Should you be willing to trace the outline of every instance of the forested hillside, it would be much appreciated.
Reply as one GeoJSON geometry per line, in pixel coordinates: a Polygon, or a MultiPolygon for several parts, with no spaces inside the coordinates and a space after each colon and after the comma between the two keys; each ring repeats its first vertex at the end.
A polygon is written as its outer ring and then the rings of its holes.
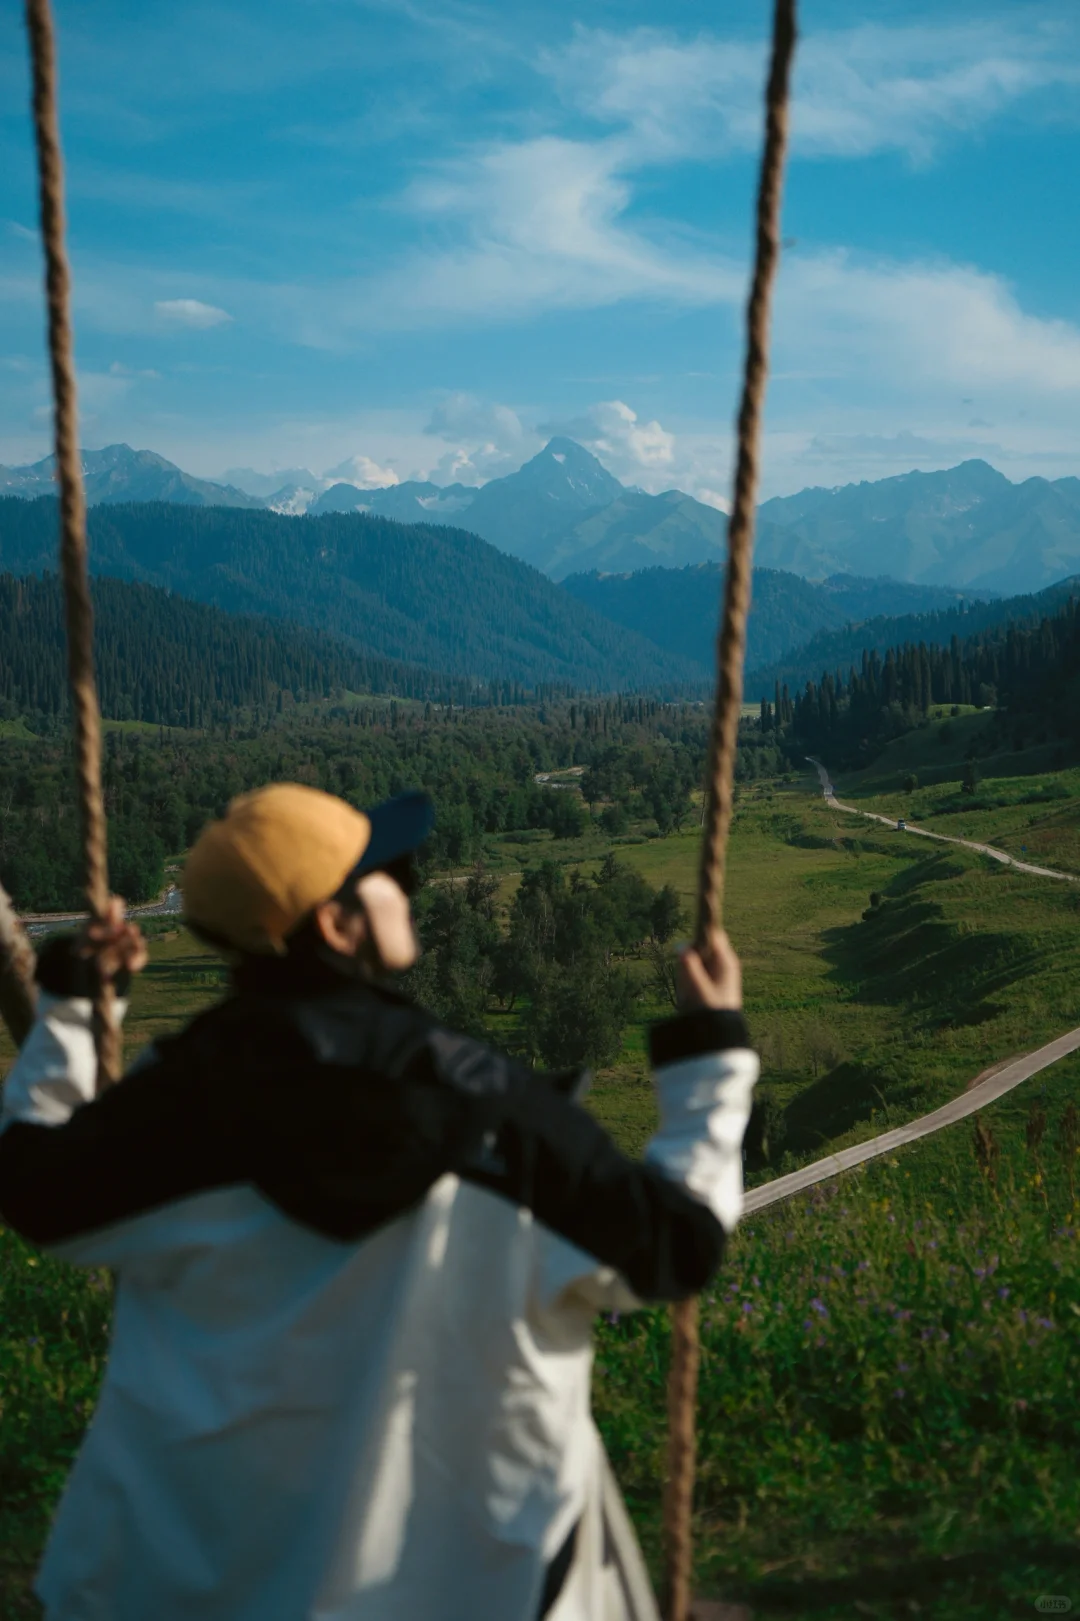
{"type": "MultiPolygon", "coordinates": [[[[92,572],[151,583],[233,612],[256,613],[298,622],[350,640],[368,653],[473,680],[537,685],[559,681],[583,690],[700,690],[709,682],[706,671],[605,620],[534,570],[462,529],[403,524],[363,514],[335,514],[296,520],[268,511],[152,504],[97,506],[88,514],[92,572]]],[[[15,574],[39,573],[56,566],[57,520],[55,501],[0,499],[0,568],[15,574]]]]}
{"type": "Polygon", "coordinates": [[[789,738],[801,748],[828,748],[831,763],[866,761],[888,740],[918,725],[933,705],[977,706],[996,710],[994,733],[1013,738],[1018,749],[1033,729],[1048,740],[1059,739],[1058,763],[1063,766],[1080,742],[1080,607],[1073,597],[1054,615],[1038,622],[997,627],[944,648],[910,644],[889,650],[883,659],[875,652],[864,652],[858,668],[824,674],[791,697],[786,686],[777,691],[772,704],[762,701],[761,727],[789,738]]]}
{"type": "Polygon", "coordinates": [[[845,669],[853,663],[858,664],[865,650],[884,655],[889,648],[921,643],[937,647],[949,645],[955,636],[963,640],[1011,623],[1033,625],[1059,610],[1080,588],[1080,576],[1056,584],[1037,594],[989,601],[960,601],[955,607],[927,613],[881,614],[844,625],[841,629],[820,631],[802,645],[769,663],[749,667],[746,682],[747,699],[771,697],[777,683],[786,684],[793,690],[818,677],[823,669],[845,669]]]}
{"type": "MultiPolygon", "coordinates": [[[[375,699],[313,715],[286,711],[282,717],[213,726],[205,732],[107,732],[104,773],[112,883],[131,900],[147,899],[162,886],[166,857],[181,854],[210,817],[221,814],[231,796],[272,779],[310,783],[364,806],[410,786],[421,785],[434,795],[439,810],[431,857],[439,866],[459,866],[477,855],[482,835],[512,830],[570,840],[581,833],[587,815],[581,794],[538,785],[536,774],[577,765],[584,795],[617,833],[624,831],[628,806],[663,833],[684,825],[704,767],[707,715],[701,704],[670,705],[637,698],[585,703],[575,700],[506,709],[439,710],[375,699]]],[[[23,910],[59,909],[80,904],[81,860],[68,737],[60,734],[30,739],[0,735],[0,879],[23,910]]],[[[759,739],[774,768],[779,758],[768,739],[759,739]]]]}
{"type": "MultiPolygon", "coordinates": [[[[324,634],[265,619],[233,615],[140,583],[101,578],[91,582],[95,614],[95,660],[102,713],[108,718],[198,728],[247,711],[280,712],[284,700],[326,699],[345,693],[467,700],[466,682],[452,683],[424,670],[358,652],[324,634]]],[[[68,712],[64,604],[56,575],[20,577],[0,574],[0,718],[23,717],[32,727],[68,712]]]]}
{"type": "MultiPolygon", "coordinates": [[[[748,633],[747,666],[751,679],[756,668],[779,660],[824,630],[836,630],[877,615],[920,614],[959,606],[964,594],[947,588],[841,575],[817,583],[778,569],[755,568],[748,633]]],[[[600,613],[655,641],[659,646],[712,667],[724,569],[716,562],[681,568],[654,567],[627,574],[590,573],[570,575],[563,583],[564,589],[600,613]]],[[[901,639],[903,631],[886,640],[901,639]]],[[[751,688],[749,697],[761,695],[751,688]]]]}

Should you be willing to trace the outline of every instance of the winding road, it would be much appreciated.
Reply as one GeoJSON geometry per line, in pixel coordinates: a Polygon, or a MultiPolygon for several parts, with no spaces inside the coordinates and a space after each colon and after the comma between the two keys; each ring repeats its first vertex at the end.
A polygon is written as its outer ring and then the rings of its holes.
{"type": "Polygon", "coordinates": [[[804,1168],[748,1191],[745,1197],[744,1211],[748,1214],[789,1197],[846,1170],[927,1136],[976,1112],[1042,1070],[1080,1048],[1080,1028],[1076,1028],[1035,1051],[1015,1060],[933,1112],[867,1141],[839,1151],[804,1168]]]}
{"type": "MultiPolygon", "coordinates": [[[[903,832],[941,842],[963,846],[1022,872],[1070,883],[1080,882],[1076,876],[1057,870],[1017,860],[1004,851],[989,845],[928,830],[905,822],[903,832]]],[[[864,817],[894,829],[898,827],[897,819],[870,812],[842,802],[838,798],[826,767],[814,757],[806,757],[818,772],[824,798],[831,808],[864,817]]]]}
{"type": "MultiPolygon", "coordinates": [[[[1002,1066],[939,1109],[863,1143],[839,1151],[794,1172],[750,1190],[745,1194],[744,1211],[746,1215],[777,1203],[849,1169],[925,1137],[972,1114],[1046,1068],[1080,1048],[1080,1027],[1036,1050],[1002,1066]]],[[[1060,871],[1022,862],[995,847],[906,825],[903,832],[969,848],[1023,872],[1073,883],[1080,880],[1060,871]]],[[[862,816],[895,829],[896,820],[839,802],[826,767],[814,757],[806,757],[817,770],[826,802],[833,808],[862,816]]]]}

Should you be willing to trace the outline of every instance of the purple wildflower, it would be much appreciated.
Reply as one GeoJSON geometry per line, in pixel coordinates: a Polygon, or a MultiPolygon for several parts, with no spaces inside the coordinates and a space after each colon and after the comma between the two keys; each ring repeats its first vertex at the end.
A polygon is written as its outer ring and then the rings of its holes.
{"type": "Polygon", "coordinates": [[[820,1316],[825,1317],[829,1316],[828,1309],[820,1298],[815,1296],[810,1302],[811,1308],[817,1312],[820,1316]]]}

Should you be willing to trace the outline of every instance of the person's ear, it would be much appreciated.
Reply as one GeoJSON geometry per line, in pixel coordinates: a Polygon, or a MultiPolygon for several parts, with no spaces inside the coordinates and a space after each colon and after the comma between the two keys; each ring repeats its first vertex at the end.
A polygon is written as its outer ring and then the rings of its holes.
{"type": "Polygon", "coordinates": [[[383,969],[390,972],[402,972],[412,967],[418,958],[419,948],[412,921],[409,899],[394,878],[384,871],[374,871],[361,878],[357,885],[357,894],[364,907],[371,942],[383,969]]]}
{"type": "Polygon", "coordinates": [[[338,954],[346,956],[354,956],[369,937],[367,922],[363,913],[353,908],[346,908],[338,900],[329,900],[316,905],[313,915],[316,928],[325,944],[338,954]]]}

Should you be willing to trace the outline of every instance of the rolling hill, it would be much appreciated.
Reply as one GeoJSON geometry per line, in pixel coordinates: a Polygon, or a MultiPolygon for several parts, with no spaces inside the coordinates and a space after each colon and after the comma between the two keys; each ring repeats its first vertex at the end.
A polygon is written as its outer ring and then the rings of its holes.
{"type": "MultiPolygon", "coordinates": [[[[818,633],[889,613],[918,613],[955,607],[962,599],[962,594],[945,588],[839,575],[817,584],[791,573],[759,567],[754,571],[752,604],[748,628],[747,668],[751,670],[790,655],[818,633]]],[[[712,667],[723,571],[717,562],[680,569],[651,567],[629,575],[577,574],[563,580],[563,588],[600,613],[651,639],[662,647],[712,667]]]]}
{"type": "MultiPolygon", "coordinates": [[[[301,623],[349,641],[362,651],[470,680],[526,684],[561,682],[581,690],[683,690],[702,687],[709,679],[698,665],[606,620],[539,573],[466,531],[427,525],[404,525],[368,515],[346,514],[296,520],[267,511],[151,504],[95,506],[88,521],[93,573],[144,581],[232,612],[254,613],[301,623]]],[[[0,568],[18,575],[43,572],[56,566],[57,512],[54,500],[0,499],[0,568]]]]}
{"type": "Polygon", "coordinates": [[[877,616],[838,630],[824,630],[777,660],[748,670],[745,689],[748,700],[773,697],[776,684],[787,684],[792,693],[810,680],[818,681],[824,671],[847,673],[851,665],[858,666],[864,650],[883,654],[890,648],[923,643],[928,647],[948,645],[954,636],[965,639],[1007,624],[1028,627],[1058,613],[1071,598],[1080,597],[1080,576],[1059,582],[1037,594],[1017,596],[989,602],[962,603],[953,608],[927,614],[877,616]]]}
{"type": "MultiPolygon", "coordinates": [[[[263,618],[231,614],[147,584],[98,577],[91,582],[95,619],[95,662],[102,713],[106,718],[191,727],[256,706],[267,708],[288,692],[294,700],[329,698],[340,692],[422,698],[443,696],[445,681],[431,672],[362,653],[322,633],[263,618]]],[[[62,593],[57,575],[21,577],[0,573],[0,718],[57,716],[67,711],[66,634],[62,593]]]]}

